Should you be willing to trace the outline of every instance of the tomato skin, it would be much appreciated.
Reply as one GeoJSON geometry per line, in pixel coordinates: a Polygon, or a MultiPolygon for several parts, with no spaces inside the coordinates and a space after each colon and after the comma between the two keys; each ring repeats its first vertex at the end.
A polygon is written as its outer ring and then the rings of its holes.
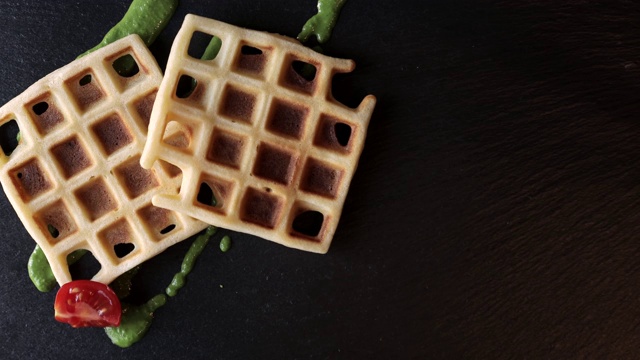
{"type": "Polygon", "coordinates": [[[54,307],[55,313],[55,318],[57,321],[67,323],[75,328],[84,327],[104,327],[119,326],[121,318],[121,304],[115,292],[105,284],[88,280],[77,280],[65,284],[60,288],[56,296],[54,307]]]}

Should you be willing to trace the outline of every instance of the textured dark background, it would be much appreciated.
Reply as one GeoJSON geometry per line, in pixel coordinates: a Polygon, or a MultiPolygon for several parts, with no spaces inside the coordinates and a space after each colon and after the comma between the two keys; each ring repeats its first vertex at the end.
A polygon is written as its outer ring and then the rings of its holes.
{"type": "MultiPolygon", "coordinates": [[[[33,243],[2,194],[0,198],[0,358],[72,358],[131,357],[308,359],[343,358],[640,358],[640,173],[635,165],[640,153],[640,4],[635,1],[348,1],[325,53],[357,61],[355,73],[334,80],[336,97],[353,107],[369,92],[379,97],[365,148],[330,252],[324,256],[298,252],[256,238],[233,233],[233,249],[224,255],[216,249],[221,232],[204,253],[182,292],[156,313],[156,319],[146,339],[124,351],[112,345],[100,329],[74,330],[53,320],[53,293],[41,294],[30,283],[25,268],[33,243]]],[[[96,43],[126,10],[129,1],[1,1],[0,11],[0,102],[5,102],[48,73],[69,62],[96,43]]],[[[184,14],[189,12],[256,29],[294,36],[315,10],[314,0],[183,1],[175,17],[152,49],[162,67],[184,14]]],[[[162,291],[176,271],[190,241],[185,241],[145,264],[136,280],[134,298],[142,300],[162,291]]]]}

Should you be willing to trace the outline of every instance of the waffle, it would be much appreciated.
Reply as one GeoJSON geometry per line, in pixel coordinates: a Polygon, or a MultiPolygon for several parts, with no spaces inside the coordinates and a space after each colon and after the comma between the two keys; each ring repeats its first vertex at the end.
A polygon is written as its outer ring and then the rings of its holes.
{"type": "Polygon", "coordinates": [[[78,249],[89,250],[101,267],[92,280],[108,283],[121,274],[174,244],[203,229],[206,225],[187,216],[153,206],[151,200],[155,194],[177,192],[182,175],[175,168],[158,163],[150,171],[140,167],[139,160],[145,141],[150,112],[162,75],[152,55],[137,35],[131,35],[84,57],[46,76],[0,109],[0,130],[15,120],[20,130],[20,142],[8,156],[4,145],[0,157],[0,180],[9,200],[29,233],[44,251],[59,285],[72,280],[67,263],[67,255],[78,249]]]}
{"type": "Polygon", "coordinates": [[[327,253],[337,226],[348,189],[364,145],[367,127],[375,104],[375,97],[369,94],[355,110],[338,103],[331,94],[331,79],[334,74],[353,71],[354,61],[331,58],[312,51],[294,40],[283,36],[239,28],[225,23],[188,14],[174,42],[167,67],[150,119],[149,136],[141,160],[142,168],[150,168],[158,159],[174,165],[183,171],[182,185],[179,193],[162,193],[153,197],[153,205],[179,212],[214,225],[255,235],[290,247],[318,253],[327,253]],[[218,54],[213,60],[203,60],[189,54],[192,41],[203,34],[219,38],[222,43],[218,54]],[[197,85],[185,92],[184,83],[197,85]],[[315,77],[303,74],[310,69],[315,71],[315,77]]]}

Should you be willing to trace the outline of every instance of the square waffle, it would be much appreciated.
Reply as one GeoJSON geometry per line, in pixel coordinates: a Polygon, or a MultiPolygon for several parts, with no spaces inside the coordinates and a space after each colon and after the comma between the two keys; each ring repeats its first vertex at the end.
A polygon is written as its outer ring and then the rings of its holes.
{"type": "Polygon", "coordinates": [[[149,168],[161,160],[179,167],[184,175],[179,193],[160,193],[152,198],[154,205],[185,214],[214,225],[255,235],[290,247],[318,253],[326,253],[336,229],[348,189],[364,145],[367,127],[375,104],[375,97],[368,95],[355,110],[336,102],[331,93],[331,79],[334,74],[353,71],[354,61],[327,57],[305,47],[296,41],[283,36],[240,28],[225,23],[188,14],[174,41],[165,74],[151,115],[149,135],[141,160],[142,167],[149,168]],[[216,57],[208,61],[189,55],[190,42],[199,34],[214,36],[221,40],[221,47],[216,57]],[[309,69],[315,70],[315,75],[304,76],[309,69]],[[192,86],[185,91],[185,84],[192,86]]]}
{"type": "Polygon", "coordinates": [[[107,284],[121,274],[167,248],[205,228],[204,223],[175,212],[153,206],[151,200],[155,194],[176,192],[181,182],[179,170],[159,162],[150,169],[140,168],[139,161],[145,141],[151,108],[163,76],[154,58],[138,36],[131,35],[84,57],[46,76],[0,109],[0,125],[4,127],[15,120],[20,130],[20,142],[10,154],[3,148],[0,154],[0,180],[9,200],[29,233],[44,251],[57,281],[61,284],[71,281],[67,260],[68,254],[79,249],[89,250],[102,267],[92,279],[107,284]],[[125,246],[127,254],[123,254],[121,244],[134,244],[125,246]]]}

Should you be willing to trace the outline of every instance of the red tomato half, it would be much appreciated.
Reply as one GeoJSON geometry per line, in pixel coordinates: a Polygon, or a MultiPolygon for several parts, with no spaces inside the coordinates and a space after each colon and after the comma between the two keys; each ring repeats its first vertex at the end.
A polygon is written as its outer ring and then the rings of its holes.
{"type": "Polygon", "coordinates": [[[73,328],[84,327],[102,327],[119,326],[121,318],[121,304],[116,294],[106,285],[101,283],[88,280],[78,280],[64,284],[57,293],[54,306],[55,312],[55,320],[70,324],[73,328]]]}

